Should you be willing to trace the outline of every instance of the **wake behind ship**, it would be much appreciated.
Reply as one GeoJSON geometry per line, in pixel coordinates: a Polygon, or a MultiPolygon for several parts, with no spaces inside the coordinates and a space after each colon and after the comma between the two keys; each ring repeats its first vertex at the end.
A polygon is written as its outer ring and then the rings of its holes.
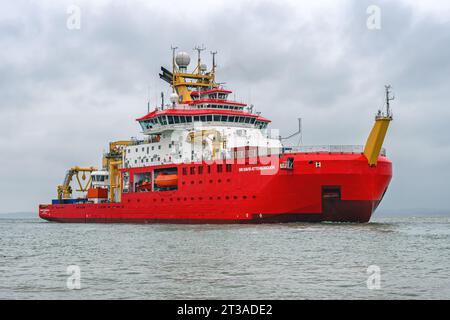
{"type": "Polygon", "coordinates": [[[159,77],[171,86],[170,104],[164,104],[163,95],[161,105],[138,119],[144,138],[109,142],[109,151],[103,155],[101,170],[94,167],[73,167],[67,173],[63,183],[57,187],[57,200],[39,206],[39,217],[50,221],[73,222],[188,223],[264,223],[309,221],[368,222],[385,194],[392,176],[392,166],[382,146],[392,116],[389,107],[389,86],[386,87],[386,112],[379,111],[365,146],[306,146],[290,147],[283,145],[284,140],[267,129],[271,121],[254,111],[254,107],[229,99],[231,92],[216,82],[215,53],[212,53],[212,65],[210,71],[201,59],[202,48],[196,48],[198,57],[195,69],[189,72],[190,56],[185,52],[173,51],[171,71],[162,67],[159,77]],[[76,185],[81,196],[73,197],[72,184],[76,185]]]}

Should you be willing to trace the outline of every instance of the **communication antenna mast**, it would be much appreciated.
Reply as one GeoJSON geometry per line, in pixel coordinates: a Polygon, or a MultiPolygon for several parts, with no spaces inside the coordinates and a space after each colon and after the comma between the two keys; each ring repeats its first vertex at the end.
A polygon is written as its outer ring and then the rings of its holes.
{"type": "Polygon", "coordinates": [[[179,48],[175,46],[171,46],[172,54],[172,91],[175,92],[174,84],[175,78],[175,67],[176,69],[175,62],[175,57],[176,49],[178,49],[179,48]]]}
{"type": "Polygon", "coordinates": [[[386,115],[387,117],[391,117],[390,105],[390,101],[395,100],[395,96],[390,97],[391,90],[390,92],[391,86],[392,85],[385,85],[386,93],[386,115]]]}
{"type": "Polygon", "coordinates": [[[150,111],[150,93],[151,95],[150,84],[148,87],[148,94],[147,109],[147,113],[151,112],[150,111]]]}
{"type": "Polygon", "coordinates": [[[161,92],[161,108],[163,111],[164,107],[164,92],[161,92]]]}
{"type": "Polygon", "coordinates": [[[217,66],[215,60],[215,56],[217,53],[217,51],[212,51],[210,52],[212,56],[212,73],[215,74],[216,66],[217,66]]]}
{"type": "Polygon", "coordinates": [[[197,69],[197,73],[200,74],[201,55],[201,51],[203,51],[207,48],[202,44],[201,46],[197,46],[192,50],[196,50],[198,54],[198,60],[197,69]]]}

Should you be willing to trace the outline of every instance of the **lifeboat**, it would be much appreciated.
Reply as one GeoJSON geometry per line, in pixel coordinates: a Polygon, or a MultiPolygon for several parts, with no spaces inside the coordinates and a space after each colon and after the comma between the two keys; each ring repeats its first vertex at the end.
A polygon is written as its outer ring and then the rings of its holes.
{"type": "Polygon", "coordinates": [[[177,186],[178,182],[178,178],[177,174],[173,174],[159,173],[155,180],[155,184],[159,187],[168,187],[177,186]]]}

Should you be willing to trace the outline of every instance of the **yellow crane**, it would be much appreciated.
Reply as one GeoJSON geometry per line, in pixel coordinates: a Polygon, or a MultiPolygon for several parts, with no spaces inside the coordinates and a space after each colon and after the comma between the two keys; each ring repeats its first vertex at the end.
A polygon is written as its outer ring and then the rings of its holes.
{"type": "Polygon", "coordinates": [[[390,109],[390,102],[396,98],[390,96],[390,90],[391,86],[385,86],[386,92],[386,111],[384,114],[380,110],[375,118],[375,122],[373,127],[367,139],[363,152],[367,159],[370,166],[376,166],[381,149],[388,129],[389,125],[393,118],[390,109]]]}
{"type": "MultiPolygon", "coordinates": [[[[109,190],[110,194],[110,202],[116,202],[116,197],[115,192],[117,189],[121,190],[121,184],[120,171],[119,171],[122,167],[124,146],[128,146],[133,144],[133,141],[125,140],[121,140],[119,141],[110,142],[109,147],[109,152],[104,154],[102,164],[104,169],[109,172],[109,180],[110,186],[109,190]]],[[[119,197],[118,201],[120,201],[120,191],[119,193],[119,197]]]]}
{"type": "Polygon", "coordinates": [[[92,180],[91,176],[89,174],[89,178],[84,184],[81,182],[86,180],[86,173],[91,173],[97,169],[93,167],[80,167],[76,166],[69,169],[66,174],[63,184],[57,186],[57,194],[59,200],[68,199],[72,197],[72,189],[70,185],[74,176],[75,176],[78,184],[78,189],[75,191],[85,192],[88,190],[91,184],[92,180]],[[79,173],[83,173],[80,180],[79,173]]]}

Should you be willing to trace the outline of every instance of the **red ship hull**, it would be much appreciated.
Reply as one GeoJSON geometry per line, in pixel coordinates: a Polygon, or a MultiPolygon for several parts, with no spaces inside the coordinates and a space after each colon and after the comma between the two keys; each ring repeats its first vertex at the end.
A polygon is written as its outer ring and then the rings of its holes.
{"type": "Polygon", "coordinates": [[[251,159],[246,159],[247,163],[235,163],[219,171],[216,164],[183,164],[123,169],[132,175],[136,173],[151,172],[155,169],[168,168],[178,168],[178,190],[166,191],[134,192],[123,193],[119,203],[87,203],[39,205],[39,215],[42,219],[59,222],[96,223],[231,223],[272,223],[306,221],[368,222],[386,192],[392,176],[392,164],[386,157],[380,156],[377,166],[370,167],[362,153],[299,153],[297,154],[285,154],[277,158],[276,163],[268,164],[259,159],[257,163],[251,164],[251,159]],[[278,169],[289,157],[293,162],[293,169],[278,169]],[[192,174],[191,167],[203,167],[202,174],[198,170],[192,174]]]}

